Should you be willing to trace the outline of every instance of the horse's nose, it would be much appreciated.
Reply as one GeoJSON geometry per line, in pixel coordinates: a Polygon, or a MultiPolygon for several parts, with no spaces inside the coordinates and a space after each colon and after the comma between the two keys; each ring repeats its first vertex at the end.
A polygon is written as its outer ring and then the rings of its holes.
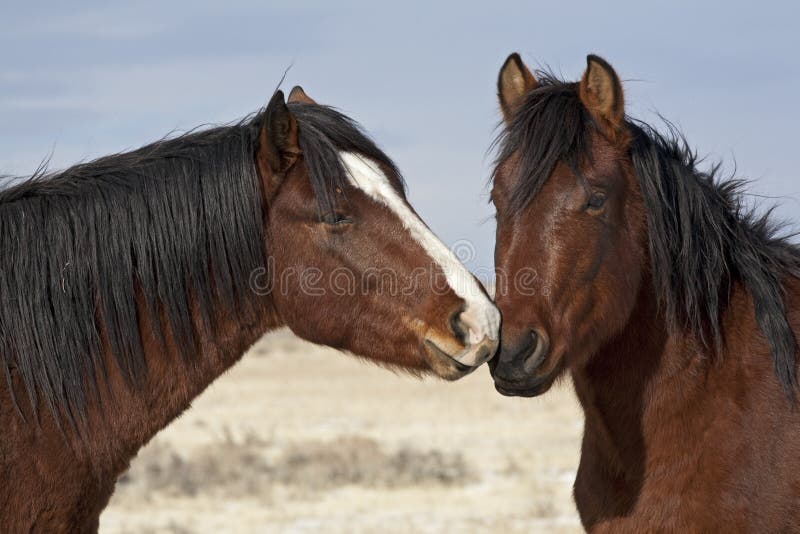
{"type": "MultiPolygon", "coordinates": [[[[472,367],[480,365],[490,359],[495,353],[499,345],[498,335],[499,319],[492,324],[487,324],[494,316],[488,317],[489,321],[480,316],[476,317],[475,311],[468,309],[459,308],[450,316],[449,321],[450,328],[453,334],[466,349],[454,359],[465,365],[472,367]]],[[[492,312],[499,317],[495,307],[490,304],[488,310],[480,310],[485,314],[492,312]]]]}
{"type": "Polygon", "coordinates": [[[462,309],[460,308],[453,312],[449,319],[449,323],[451,330],[457,339],[464,345],[468,345],[469,328],[462,318],[462,309]]]}
{"type": "Polygon", "coordinates": [[[467,374],[493,357],[499,346],[499,331],[500,315],[496,307],[488,299],[484,301],[461,303],[447,318],[451,335],[441,336],[443,332],[432,329],[427,333],[423,341],[423,346],[428,357],[428,362],[434,372],[443,378],[454,380],[467,374]]]}
{"type": "Polygon", "coordinates": [[[495,373],[506,380],[519,381],[530,379],[537,369],[546,358],[549,345],[546,334],[536,329],[532,329],[515,342],[508,343],[504,342],[496,359],[495,373]]]}

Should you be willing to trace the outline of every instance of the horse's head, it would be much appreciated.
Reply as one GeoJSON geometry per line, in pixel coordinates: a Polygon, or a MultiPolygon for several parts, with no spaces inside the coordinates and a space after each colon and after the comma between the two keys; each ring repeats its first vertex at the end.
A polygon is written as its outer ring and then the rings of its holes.
{"type": "Polygon", "coordinates": [[[476,280],[415,213],[405,196],[402,180],[394,165],[351,120],[330,108],[316,104],[297,86],[291,93],[287,105],[281,92],[276,93],[265,111],[259,133],[256,161],[263,184],[266,209],[265,232],[270,259],[266,282],[279,320],[305,339],[338,348],[372,360],[418,372],[430,372],[447,379],[458,379],[492,357],[499,343],[499,313],[476,280]]]}
{"type": "Polygon", "coordinates": [[[625,121],[622,86],[612,67],[599,57],[589,55],[587,68],[579,83],[562,83],[543,75],[538,81],[515,53],[508,58],[499,75],[499,97],[505,123],[499,142],[500,149],[491,196],[497,211],[496,265],[498,269],[497,303],[503,315],[502,344],[498,357],[490,364],[497,389],[502,393],[531,396],[544,393],[564,370],[582,363],[626,324],[634,306],[647,248],[642,198],[629,154],[630,134],[625,121]]]}

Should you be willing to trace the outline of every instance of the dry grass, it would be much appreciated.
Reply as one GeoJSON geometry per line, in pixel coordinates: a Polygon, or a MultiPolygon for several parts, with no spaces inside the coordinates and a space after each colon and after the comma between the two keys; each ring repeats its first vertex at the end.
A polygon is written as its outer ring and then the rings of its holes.
{"type": "Polygon", "coordinates": [[[189,454],[182,453],[169,444],[158,442],[144,450],[127,473],[119,481],[117,487],[118,499],[126,498],[152,501],[155,496],[194,497],[202,492],[226,498],[270,498],[272,488],[277,484],[292,486],[309,494],[348,485],[357,485],[369,488],[396,488],[430,484],[448,486],[474,482],[478,479],[461,454],[405,447],[393,452],[386,452],[375,439],[359,436],[342,436],[330,441],[315,441],[292,443],[274,458],[270,457],[271,443],[249,433],[244,440],[229,439],[204,445],[189,454]]]}
{"type": "Polygon", "coordinates": [[[101,519],[102,533],[279,532],[546,532],[580,532],[570,493],[578,456],[582,418],[570,391],[559,389],[540,399],[507,399],[495,393],[485,369],[455,383],[398,376],[327,349],[304,343],[285,332],[265,337],[237,367],[212,386],[188,412],[143,449],[119,484],[114,498],[101,519]]]}

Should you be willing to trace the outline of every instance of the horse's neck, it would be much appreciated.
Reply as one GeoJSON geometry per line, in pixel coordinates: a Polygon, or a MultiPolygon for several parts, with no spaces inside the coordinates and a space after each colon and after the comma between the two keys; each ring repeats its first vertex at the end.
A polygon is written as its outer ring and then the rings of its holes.
{"type": "Polygon", "coordinates": [[[153,334],[152,318],[144,318],[141,329],[148,373],[142,386],[129,388],[110,356],[105,357],[108,371],[107,387],[101,387],[100,402],[90,410],[89,429],[85,437],[87,441],[79,448],[88,453],[91,463],[100,463],[100,469],[116,476],[127,467],[129,461],[139,448],[190,406],[191,401],[201,393],[217,378],[239,360],[246,350],[267,332],[280,325],[267,302],[263,307],[264,313],[249,324],[241,324],[231,319],[222,320],[214,334],[203,334],[200,353],[187,358],[180,354],[174,342],[167,336],[165,348],[153,334]]]}
{"type": "Polygon", "coordinates": [[[585,412],[584,454],[587,447],[591,447],[593,455],[602,457],[610,473],[629,479],[642,477],[650,424],[658,424],[673,416],[680,417],[681,410],[698,386],[702,387],[703,376],[710,359],[700,351],[694,336],[686,333],[669,333],[663,317],[658,311],[655,295],[646,283],[629,322],[622,332],[599,350],[586,365],[571,371],[576,392],[585,412]]]}
{"type": "MultiPolygon", "coordinates": [[[[655,458],[654,450],[669,441],[673,447],[695,447],[706,428],[721,417],[734,416],[729,408],[730,404],[745,402],[747,396],[774,397],[776,403],[783,401],[781,387],[775,376],[767,345],[755,322],[752,298],[742,284],[734,283],[721,322],[722,338],[721,355],[700,340],[695,333],[683,330],[669,331],[649,284],[644,285],[628,323],[621,333],[605,345],[583,367],[572,369],[574,386],[585,413],[584,453],[588,445],[606,462],[612,472],[629,477],[643,476],[645,457],[655,458]],[[678,434],[687,439],[675,440],[678,434]]],[[[800,293],[800,282],[792,279],[787,287],[790,307],[800,293]]]]}

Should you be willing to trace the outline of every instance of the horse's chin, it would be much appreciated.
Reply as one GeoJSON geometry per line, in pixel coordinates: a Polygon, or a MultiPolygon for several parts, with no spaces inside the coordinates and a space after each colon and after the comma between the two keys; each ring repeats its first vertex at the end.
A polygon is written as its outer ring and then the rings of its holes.
{"type": "Polygon", "coordinates": [[[505,396],[534,397],[544,394],[551,388],[558,374],[556,371],[547,375],[540,377],[532,377],[528,379],[520,381],[516,381],[506,380],[497,376],[493,376],[495,388],[497,392],[505,396]]]}
{"type": "Polygon", "coordinates": [[[472,372],[492,357],[497,350],[498,342],[485,338],[478,343],[467,346],[457,352],[451,353],[443,349],[435,342],[429,339],[423,340],[423,356],[432,372],[439,377],[451,381],[461,378],[472,372]]]}

